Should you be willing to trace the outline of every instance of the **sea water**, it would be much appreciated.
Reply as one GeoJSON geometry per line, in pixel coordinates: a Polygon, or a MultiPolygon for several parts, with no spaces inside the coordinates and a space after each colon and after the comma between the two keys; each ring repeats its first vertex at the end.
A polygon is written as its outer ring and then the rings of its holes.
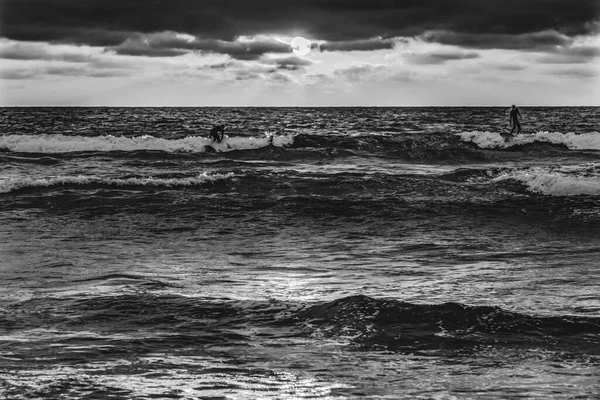
{"type": "Polygon", "coordinates": [[[600,108],[521,108],[523,133],[509,138],[507,108],[0,108],[0,397],[8,399],[300,399],[598,399],[600,393],[600,108]],[[226,124],[224,142],[215,144],[208,135],[213,122],[226,124]]]}

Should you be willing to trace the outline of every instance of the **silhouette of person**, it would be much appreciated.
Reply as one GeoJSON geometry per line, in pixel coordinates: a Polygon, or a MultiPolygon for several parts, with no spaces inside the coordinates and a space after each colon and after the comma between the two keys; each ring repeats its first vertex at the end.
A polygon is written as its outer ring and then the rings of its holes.
{"type": "Polygon", "coordinates": [[[518,129],[515,135],[520,133],[521,131],[521,126],[519,122],[519,118],[522,119],[522,117],[518,109],[518,108],[513,105],[512,106],[510,113],[509,122],[512,127],[510,134],[514,136],[513,133],[516,128],[518,128],[518,129]]]}
{"type": "Polygon", "coordinates": [[[223,139],[225,126],[223,125],[214,125],[209,135],[213,138],[213,141],[216,141],[220,144],[223,139]],[[220,136],[219,134],[220,131],[220,136]]]}

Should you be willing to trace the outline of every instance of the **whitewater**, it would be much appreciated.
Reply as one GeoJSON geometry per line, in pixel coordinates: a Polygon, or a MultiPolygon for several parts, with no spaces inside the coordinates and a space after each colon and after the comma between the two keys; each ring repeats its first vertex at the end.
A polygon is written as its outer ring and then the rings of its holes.
{"type": "Polygon", "coordinates": [[[597,399],[600,395],[600,109],[592,107],[521,107],[523,133],[509,138],[507,107],[355,108],[0,108],[0,397],[13,399],[74,398],[379,399],[597,399]],[[214,143],[207,133],[216,122],[227,125],[223,142],[214,143]]]}

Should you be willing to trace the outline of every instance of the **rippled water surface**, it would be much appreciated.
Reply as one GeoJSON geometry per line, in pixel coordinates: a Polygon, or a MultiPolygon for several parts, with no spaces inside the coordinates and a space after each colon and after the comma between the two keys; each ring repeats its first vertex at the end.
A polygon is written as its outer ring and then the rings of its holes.
{"type": "Polygon", "coordinates": [[[298,398],[441,399],[596,399],[600,393],[600,108],[522,108],[524,134],[509,138],[507,109],[495,108],[0,108],[0,397],[10,399],[87,398],[142,399],[294,399],[298,398]],[[227,124],[225,141],[216,144],[207,138],[212,122],[227,124]]]}

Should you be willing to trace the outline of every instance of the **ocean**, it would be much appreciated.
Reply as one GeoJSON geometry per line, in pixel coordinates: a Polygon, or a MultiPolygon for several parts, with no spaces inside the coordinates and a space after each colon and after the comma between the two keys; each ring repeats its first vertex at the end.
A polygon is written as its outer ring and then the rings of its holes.
{"type": "Polygon", "coordinates": [[[523,133],[512,138],[500,135],[508,132],[508,107],[427,108],[0,108],[0,399],[600,399],[600,107],[521,107],[523,133]],[[211,125],[226,124],[224,142],[215,144],[208,137],[211,125]]]}

